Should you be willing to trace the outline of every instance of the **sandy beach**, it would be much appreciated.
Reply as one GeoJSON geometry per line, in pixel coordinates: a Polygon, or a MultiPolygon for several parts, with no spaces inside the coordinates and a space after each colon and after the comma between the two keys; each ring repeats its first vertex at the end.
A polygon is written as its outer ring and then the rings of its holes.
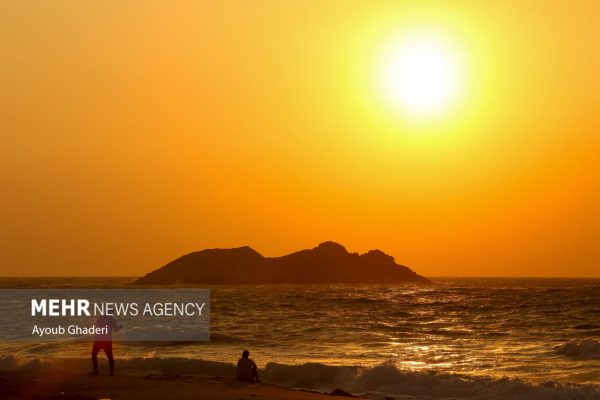
{"type": "Polygon", "coordinates": [[[268,399],[291,400],[322,400],[336,398],[331,395],[286,389],[263,383],[254,384],[238,382],[228,377],[220,377],[149,374],[145,375],[90,376],[85,373],[62,369],[46,371],[0,371],[0,397],[7,400],[27,399],[46,400],[91,400],[112,399],[127,400],[176,398],[181,400],[192,399],[216,399],[233,400],[268,399]]]}

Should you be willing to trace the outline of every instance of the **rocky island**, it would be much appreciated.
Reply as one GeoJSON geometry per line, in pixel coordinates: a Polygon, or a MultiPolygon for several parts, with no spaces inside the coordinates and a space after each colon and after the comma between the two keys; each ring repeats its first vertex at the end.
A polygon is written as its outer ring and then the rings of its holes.
{"type": "Polygon", "coordinates": [[[154,285],[175,284],[290,284],[377,283],[385,284],[410,283],[431,284],[428,279],[419,275],[407,267],[396,263],[393,257],[375,249],[362,254],[348,252],[343,245],[333,242],[325,242],[312,249],[303,250],[279,257],[265,257],[248,246],[229,249],[207,249],[185,255],[136,280],[134,284],[154,285]]]}

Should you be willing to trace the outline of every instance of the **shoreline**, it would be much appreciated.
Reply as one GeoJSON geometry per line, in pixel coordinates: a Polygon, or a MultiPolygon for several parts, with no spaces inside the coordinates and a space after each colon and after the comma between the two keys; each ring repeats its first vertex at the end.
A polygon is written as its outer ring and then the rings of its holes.
{"type": "Polygon", "coordinates": [[[100,376],[89,376],[90,361],[82,358],[36,359],[21,363],[13,357],[0,357],[0,395],[3,399],[62,400],[167,399],[176,394],[178,399],[211,399],[238,400],[269,399],[292,400],[319,400],[354,397],[376,400],[424,399],[503,400],[507,397],[524,400],[543,400],[549,398],[560,400],[600,400],[600,384],[582,384],[552,381],[533,383],[514,377],[473,376],[432,371],[404,371],[387,364],[365,369],[358,367],[311,364],[290,365],[270,363],[260,370],[261,383],[240,382],[234,379],[236,366],[226,363],[183,358],[173,359],[152,358],[119,360],[114,378],[108,376],[105,359],[100,362],[100,376]]]}
{"type": "MultiPolygon", "coordinates": [[[[111,377],[105,374],[94,376],[81,372],[69,371],[64,369],[54,370],[34,370],[0,371],[0,393],[3,399],[10,400],[32,399],[41,400],[105,400],[112,399],[127,400],[152,399],[161,400],[177,394],[177,398],[183,400],[212,399],[235,400],[265,399],[270,400],[330,400],[345,395],[343,391],[331,394],[285,388],[265,383],[252,383],[240,382],[228,377],[169,374],[125,375],[118,374],[111,377]]],[[[357,397],[349,395],[344,397],[357,397]]]]}

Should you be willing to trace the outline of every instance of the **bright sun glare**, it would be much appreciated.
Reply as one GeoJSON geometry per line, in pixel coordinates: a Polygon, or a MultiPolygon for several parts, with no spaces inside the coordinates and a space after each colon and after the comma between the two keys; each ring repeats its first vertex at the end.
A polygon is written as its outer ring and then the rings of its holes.
{"type": "Polygon", "coordinates": [[[452,47],[441,38],[425,35],[408,37],[392,44],[385,50],[378,73],[380,88],[387,102],[395,108],[399,108],[410,117],[423,118],[439,115],[449,110],[458,98],[463,85],[458,54],[452,47]]]}

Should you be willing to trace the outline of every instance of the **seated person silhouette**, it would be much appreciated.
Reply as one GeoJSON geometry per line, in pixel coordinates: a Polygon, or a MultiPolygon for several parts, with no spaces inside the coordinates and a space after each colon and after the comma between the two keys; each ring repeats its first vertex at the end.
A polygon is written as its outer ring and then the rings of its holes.
{"type": "Polygon", "coordinates": [[[101,315],[96,322],[96,328],[106,328],[100,333],[96,333],[94,336],[94,341],[92,351],[92,355],[93,371],[90,375],[98,375],[99,371],[98,366],[98,361],[97,356],[100,350],[104,350],[107,356],[110,370],[109,375],[114,376],[114,360],[112,350],[112,336],[113,332],[117,332],[123,327],[117,324],[116,320],[111,316],[101,315]]]}
{"type": "Polygon", "coordinates": [[[249,359],[249,350],[244,350],[242,354],[242,358],[239,359],[237,365],[237,379],[243,381],[255,382],[259,382],[258,371],[257,365],[255,363],[252,359],[249,359]]]}

